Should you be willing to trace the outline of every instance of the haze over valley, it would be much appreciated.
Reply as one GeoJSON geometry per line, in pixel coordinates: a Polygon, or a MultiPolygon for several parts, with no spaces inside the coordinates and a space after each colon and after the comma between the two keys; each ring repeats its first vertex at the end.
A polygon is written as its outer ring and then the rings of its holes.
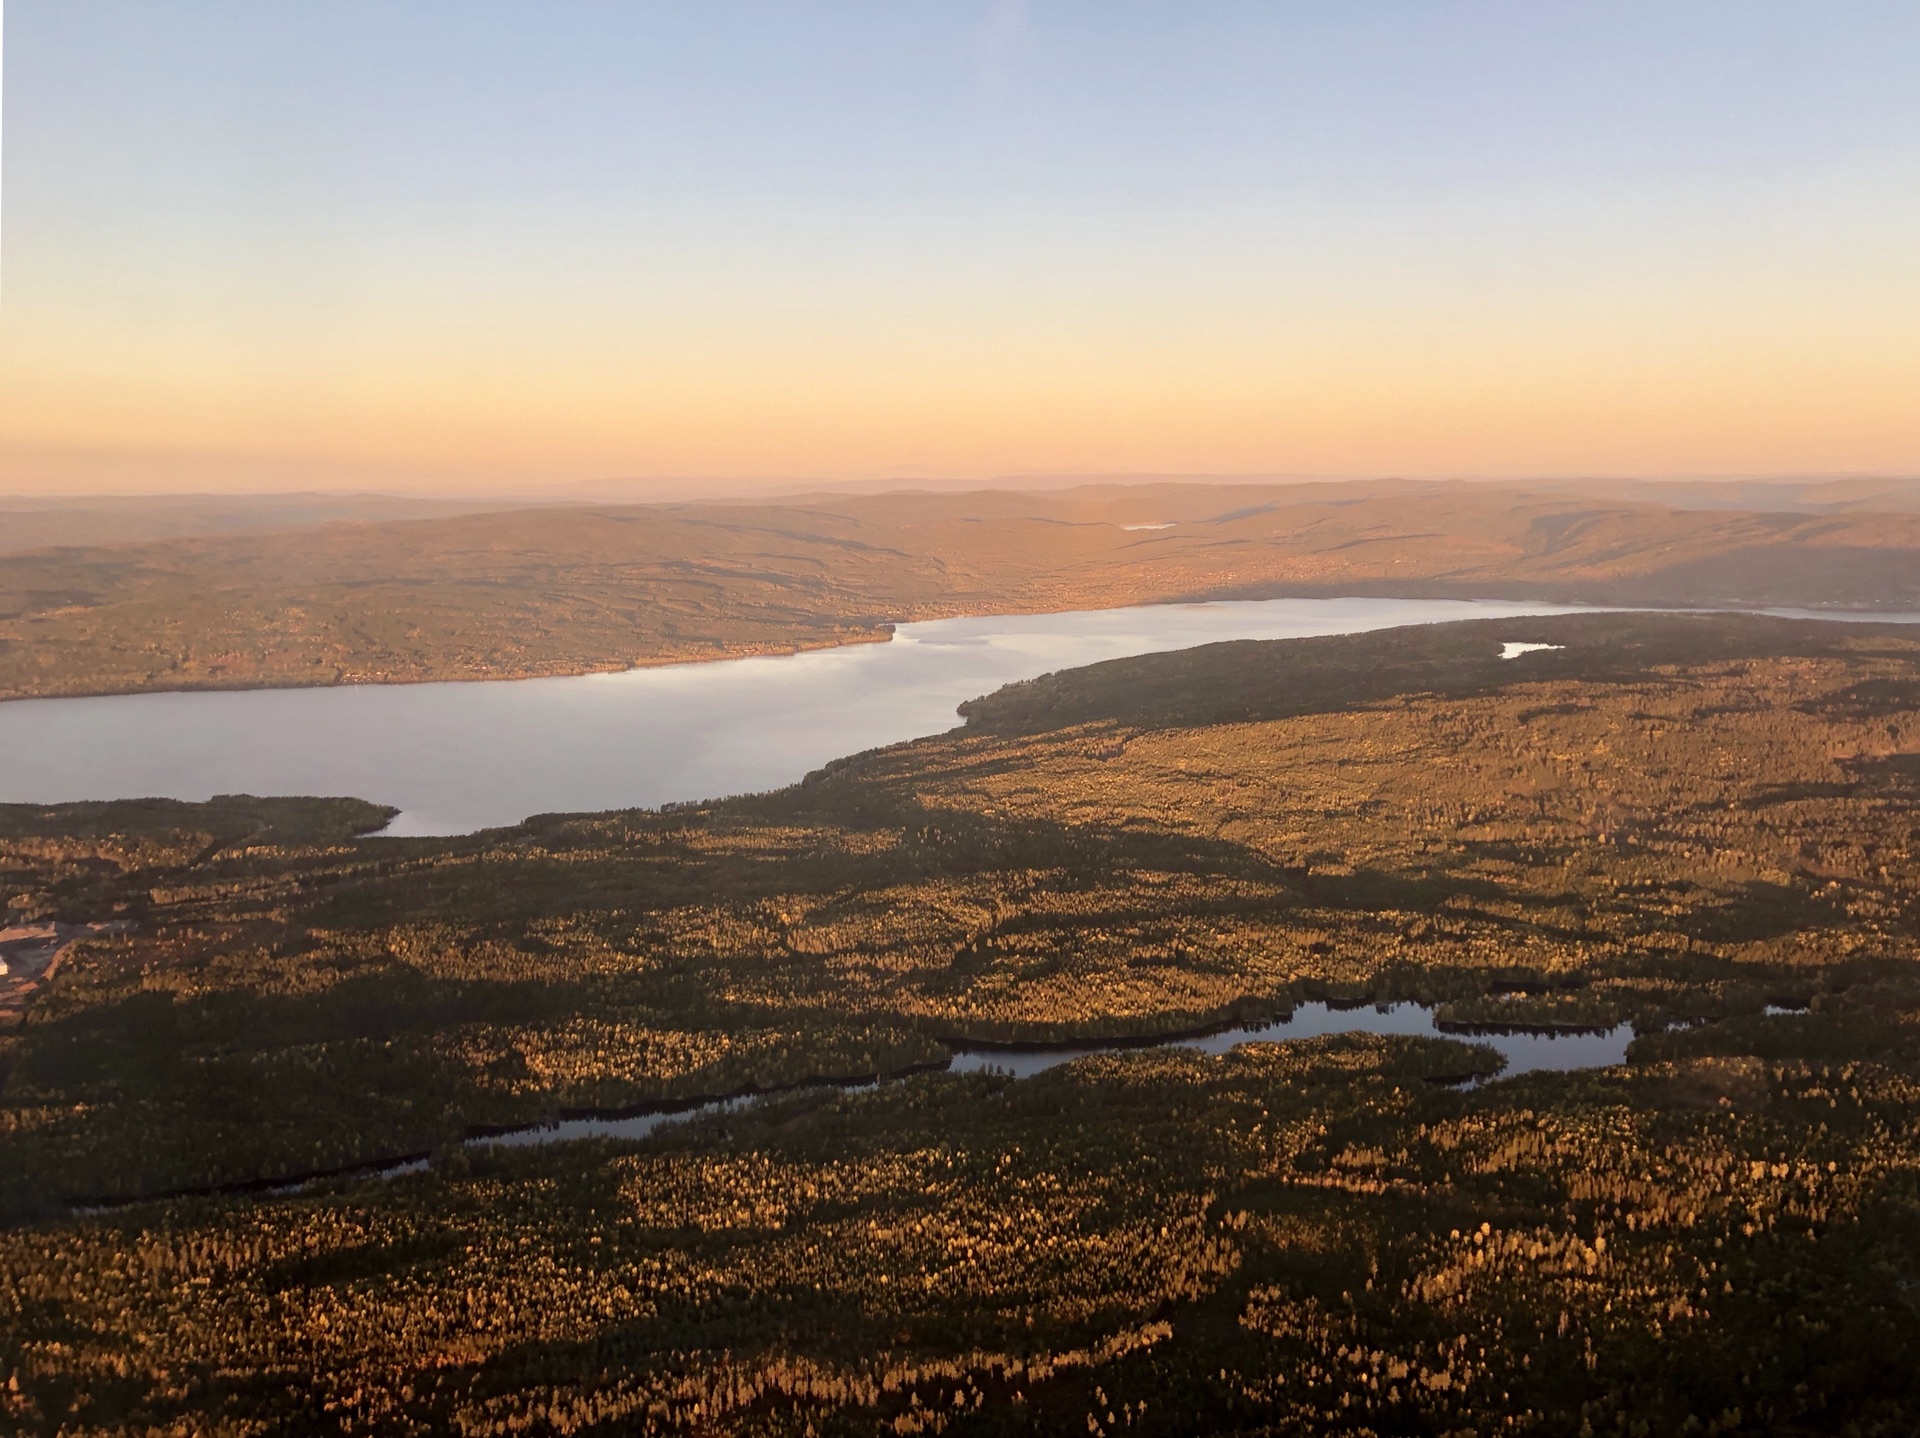
{"type": "Polygon", "coordinates": [[[0,311],[0,1433],[46,1438],[1667,1438],[1912,1438],[1920,1413],[1920,9],[1736,0],[1549,6],[1506,0],[660,4],[658,0],[13,0],[6,5],[0,311]]]}
{"type": "Polygon", "coordinates": [[[632,665],[790,651],[883,638],[890,624],[965,615],[1034,613],[1201,600],[1339,596],[1522,600],[1622,605],[1920,609],[1920,487],[1885,484],[1858,508],[1846,487],[1761,490],[1779,509],[1700,508],[1689,489],[1662,503],[1660,486],[1635,486],[1624,500],[1563,486],[1377,482],[1343,484],[1094,486],[1042,492],[898,493],[699,505],[512,509],[450,517],[277,526],[265,533],[204,535],[143,545],[65,545],[0,556],[0,697],[30,697],[182,689],[526,677],[623,669],[632,665]]]}

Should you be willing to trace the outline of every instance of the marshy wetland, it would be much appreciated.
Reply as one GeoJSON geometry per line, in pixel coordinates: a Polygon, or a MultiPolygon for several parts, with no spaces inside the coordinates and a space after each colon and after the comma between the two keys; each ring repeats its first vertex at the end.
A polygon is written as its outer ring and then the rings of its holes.
{"type": "Polygon", "coordinates": [[[962,730],[837,761],[784,791],[665,809],[545,817],[467,837],[365,839],[392,811],[347,799],[105,803],[0,808],[8,924],[126,923],[78,944],[1,1044],[0,1413],[22,1432],[823,1433],[1909,1432],[1920,1413],[1911,1355],[1920,1345],[1920,632],[1729,615],[1590,614],[1429,626],[1129,657],[1011,686],[967,705],[962,730]],[[1177,1037],[1351,1005],[1427,1005],[1450,1032],[1113,1048],[1017,1078],[952,1056],[1177,1037]],[[475,1131],[788,1087],[636,1137],[471,1146],[475,1131]],[[1506,1074],[1476,1032],[1614,1030],[1629,1026],[1624,1064],[1506,1074]],[[430,1161],[382,1183],[344,1177],[275,1193],[165,1194],[293,1177],[415,1153],[430,1161]]]}

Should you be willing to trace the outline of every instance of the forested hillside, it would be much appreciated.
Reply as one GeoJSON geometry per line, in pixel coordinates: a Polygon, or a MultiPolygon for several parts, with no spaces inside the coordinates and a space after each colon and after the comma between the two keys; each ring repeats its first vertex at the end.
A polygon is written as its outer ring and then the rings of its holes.
{"type": "Polygon", "coordinates": [[[1907,1432],[1920,1414],[1910,1356],[1920,1342],[1920,974],[1920,641],[1904,628],[1710,616],[1590,615],[1205,649],[1072,672],[984,699],[957,733],[847,760],[784,793],[670,810],[549,818],[460,840],[355,839],[382,811],[320,803],[15,807],[0,816],[8,922],[130,922],[132,931],[80,941],[6,1042],[0,1157],[10,1219],[0,1239],[0,1409],[21,1431],[832,1432],[1907,1432]],[[1306,999],[1431,1001],[1459,1036],[1246,1044],[1223,1057],[1153,1049],[1087,1058],[1027,1080],[939,1071],[954,1043],[1161,1035],[1286,1011],[1306,999]],[[751,1089],[785,1092],[648,1138],[503,1149],[460,1145],[476,1130],[751,1089]],[[1601,1027],[1625,1020],[1639,1033],[1624,1068],[1502,1078],[1475,1031],[1601,1027]],[[412,1155],[432,1161],[397,1178],[339,1177],[284,1191],[162,1196],[412,1155]],[[858,1093],[820,1081],[911,1074],[858,1093]],[[1564,646],[1500,661],[1511,640],[1564,646]]]}
{"type": "Polygon", "coordinates": [[[829,495],[773,503],[562,508],[360,523],[0,555],[0,698],[135,691],[527,677],[882,640],[893,622],[968,614],[1053,611],[1215,598],[1348,595],[1549,599],[1666,606],[1815,605],[1891,610],[1920,608],[1920,512],[1688,509],[1566,490],[1499,485],[1363,483],[1276,486],[1118,485],[1045,493],[829,495]]]}

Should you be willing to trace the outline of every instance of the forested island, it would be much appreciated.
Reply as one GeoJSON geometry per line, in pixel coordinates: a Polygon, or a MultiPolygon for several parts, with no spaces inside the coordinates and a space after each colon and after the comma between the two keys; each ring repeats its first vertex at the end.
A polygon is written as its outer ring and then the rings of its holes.
{"type": "Polygon", "coordinates": [[[455,840],[371,838],[390,812],[359,800],[231,798],[0,808],[0,884],[8,930],[69,936],[0,1039],[0,1421],[23,1433],[814,1433],[1910,1433],[1920,1412],[1920,986],[1913,947],[1920,918],[1920,636],[1908,627],[1716,615],[1593,614],[1214,647],[1074,669],[974,701],[953,733],[843,760],[787,791],[663,810],[548,817],[455,840]],[[1433,1003],[1451,1038],[1339,1036],[1207,1054],[1153,1047],[1091,1056],[1027,1079],[944,1070],[956,1045],[1138,1040],[1284,1015],[1308,1000],[1358,1004],[1433,1003]],[[1637,1033],[1622,1067],[1505,1076],[1476,1032],[1612,1027],[1637,1033]],[[469,1140],[524,1125],[757,1092],[768,1096],[638,1138],[495,1146],[469,1140]]]}

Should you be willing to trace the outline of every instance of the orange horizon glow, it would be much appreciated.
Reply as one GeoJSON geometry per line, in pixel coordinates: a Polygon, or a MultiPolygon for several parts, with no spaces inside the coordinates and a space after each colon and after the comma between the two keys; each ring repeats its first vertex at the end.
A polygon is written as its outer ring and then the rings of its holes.
{"type": "MultiPolygon", "coordinates": [[[[172,40],[144,10],[113,11],[126,35],[76,25],[71,8],[20,0],[12,8],[6,292],[0,310],[0,494],[375,488],[428,493],[528,492],[617,480],[672,480],[684,488],[1075,473],[1552,478],[1920,472],[1920,139],[1896,37],[1761,26],[1744,59],[1709,25],[1671,77],[1643,74],[1640,52],[1585,54],[1615,34],[1423,19],[1428,34],[1344,29],[1332,16],[1182,32],[1206,63],[1154,100],[1138,98],[1168,19],[1061,20],[1002,1],[982,52],[962,25],[955,93],[936,107],[910,88],[943,70],[863,71],[873,102],[810,90],[779,115],[748,83],[778,90],[796,55],[726,50],[691,17],[675,21],[710,65],[660,114],[640,113],[626,66],[656,63],[619,10],[604,33],[555,29],[552,77],[532,80],[496,6],[251,12],[189,5],[172,70],[148,59],[172,40]],[[375,26],[453,119],[369,91],[302,99],[314,61],[296,47],[253,56],[261,77],[221,67],[221,44],[278,42],[295,15],[335,74],[390,82],[363,36],[375,26]],[[1233,50],[1250,44],[1323,57],[1296,79],[1348,118],[1322,135],[1233,50]],[[705,152],[653,151],[706,102],[701,86],[739,86],[737,134],[708,127],[705,152]],[[1459,47],[1502,103],[1479,115],[1419,48],[1437,37],[1459,47]],[[617,41],[591,123],[566,108],[596,52],[617,41]],[[502,85],[559,87],[513,95],[542,150],[492,118],[502,85]],[[628,148],[572,159],[585,136],[625,124],[628,148]],[[1854,116],[1863,64],[1891,88],[1854,116]],[[458,62],[436,49],[464,15],[472,25],[458,62]],[[782,126],[819,137],[771,164],[782,126]],[[1834,34],[1854,47],[1809,60],[1806,48],[1834,34]],[[1134,44],[1110,74],[1086,57],[1134,44]],[[1241,109],[1212,116],[1221,84],[1241,109]]],[[[895,17],[897,54],[932,42],[928,18],[895,17]]],[[[830,17],[787,46],[848,40],[830,17]]]]}

